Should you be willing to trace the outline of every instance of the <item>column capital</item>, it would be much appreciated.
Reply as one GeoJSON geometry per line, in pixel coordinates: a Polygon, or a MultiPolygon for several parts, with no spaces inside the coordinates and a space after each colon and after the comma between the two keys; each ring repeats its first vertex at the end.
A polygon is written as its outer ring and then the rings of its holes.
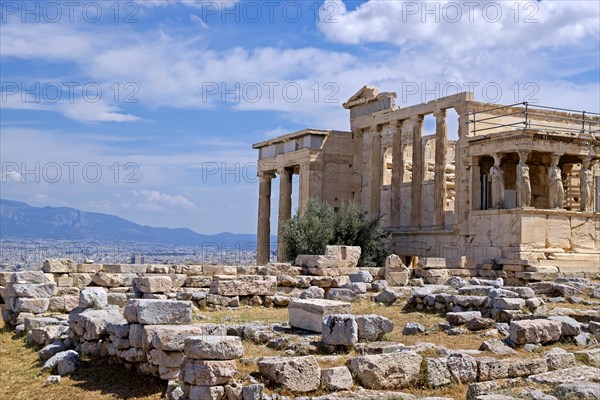
{"type": "Polygon", "coordinates": [[[291,167],[287,167],[283,166],[277,169],[277,174],[279,175],[283,175],[283,174],[292,172],[292,168],[291,167]]]}
{"type": "Polygon", "coordinates": [[[275,175],[275,171],[258,171],[258,173],[257,174],[260,179],[273,179],[275,175]]]}
{"type": "Polygon", "coordinates": [[[398,120],[392,121],[389,123],[390,127],[395,129],[399,131],[400,131],[405,120],[406,119],[401,119],[403,120],[398,120]]]}
{"type": "Polygon", "coordinates": [[[415,114],[417,115],[412,115],[409,119],[414,122],[419,122],[423,121],[424,117],[424,115],[422,114],[415,114]]]}
{"type": "Polygon", "coordinates": [[[375,136],[382,136],[383,124],[377,124],[369,127],[369,131],[375,136]]]}
{"type": "Polygon", "coordinates": [[[518,150],[518,154],[519,156],[520,162],[525,163],[527,162],[527,159],[529,155],[531,152],[530,150],[518,150]]]}
{"type": "Polygon", "coordinates": [[[438,109],[432,114],[437,118],[445,118],[447,114],[447,113],[446,109],[438,109]]]}

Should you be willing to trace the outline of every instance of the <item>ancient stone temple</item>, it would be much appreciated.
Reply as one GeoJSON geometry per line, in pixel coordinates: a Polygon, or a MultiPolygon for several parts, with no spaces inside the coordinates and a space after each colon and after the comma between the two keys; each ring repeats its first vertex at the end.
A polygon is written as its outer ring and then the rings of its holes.
{"type": "MultiPolygon", "coordinates": [[[[291,216],[292,174],[299,174],[299,206],[301,210],[310,196],[336,207],[343,201],[352,201],[362,204],[371,216],[383,214],[386,227],[392,232],[391,251],[414,263],[419,257],[445,258],[449,268],[504,268],[519,271],[535,271],[550,267],[592,272],[600,270],[600,115],[519,103],[515,105],[500,105],[474,101],[472,93],[462,93],[407,107],[396,107],[396,93],[380,93],[376,87],[364,87],[343,105],[350,111],[350,132],[307,129],[255,144],[254,148],[259,150],[258,264],[265,264],[269,259],[270,212],[272,179],[279,178],[279,226],[291,216]],[[449,113],[458,117],[458,122],[446,123],[449,113]],[[425,119],[431,120],[431,133],[426,134],[425,119]],[[456,126],[457,132],[449,132],[449,125],[456,126]]],[[[279,245],[278,260],[283,260],[283,248],[279,245]]]]}

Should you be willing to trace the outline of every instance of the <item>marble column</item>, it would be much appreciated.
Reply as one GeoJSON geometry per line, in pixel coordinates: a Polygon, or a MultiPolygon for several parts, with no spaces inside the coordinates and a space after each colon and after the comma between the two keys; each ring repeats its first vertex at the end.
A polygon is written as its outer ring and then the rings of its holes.
{"type": "Polygon", "coordinates": [[[291,218],[292,200],[292,181],[293,171],[287,168],[280,168],[278,172],[280,180],[279,203],[278,214],[278,236],[277,259],[278,262],[282,262],[286,261],[285,245],[283,241],[283,237],[282,232],[284,224],[291,218]]]}
{"type": "MultiPolygon", "coordinates": [[[[471,209],[478,209],[472,204],[473,198],[470,194],[470,175],[469,168],[471,160],[469,158],[469,143],[467,139],[470,135],[468,122],[469,118],[467,114],[469,110],[466,105],[462,106],[456,105],[455,109],[458,115],[458,130],[459,138],[455,145],[455,198],[454,205],[455,209],[454,224],[458,231],[463,232],[468,232],[469,228],[469,214],[471,209]]],[[[479,175],[475,179],[480,180],[479,175]]]]}
{"type": "Polygon", "coordinates": [[[531,185],[529,172],[529,168],[526,162],[529,155],[531,151],[519,151],[519,162],[517,166],[517,207],[529,207],[531,203],[531,185]]]}
{"type": "Polygon", "coordinates": [[[418,115],[411,118],[413,125],[413,132],[412,177],[412,193],[411,216],[412,226],[417,227],[421,227],[422,199],[423,165],[422,132],[423,126],[423,115],[418,115]]]}
{"type": "Polygon", "coordinates": [[[261,171],[259,174],[259,202],[258,217],[257,240],[257,265],[264,265],[270,261],[270,222],[271,200],[271,185],[273,176],[273,172],[269,171],[261,171]]]}
{"type": "Polygon", "coordinates": [[[310,193],[310,166],[309,162],[305,162],[300,165],[299,172],[299,194],[298,207],[301,212],[306,208],[308,201],[310,193]]]}
{"type": "Polygon", "coordinates": [[[445,226],[445,211],[447,187],[446,177],[447,149],[447,135],[446,110],[442,109],[435,113],[436,121],[435,160],[435,173],[434,182],[435,186],[434,197],[434,224],[441,228],[445,226]]]}
{"type": "Polygon", "coordinates": [[[391,191],[391,227],[399,227],[401,224],[401,185],[404,179],[404,147],[402,141],[402,125],[404,121],[397,121],[394,126],[392,149],[392,168],[391,191]]]}
{"type": "Polygon", "coordinates": [[[380,214],[381,202],[381,188],[383,177],[383,170],[384,166],[382,152],[382,127],[378,125],[371,128],[372,133],[371,164],[372,178],[370,184],[371,193],[370,194],[370,200],[369,213],[371,217],[375,217],[380,214]]]}

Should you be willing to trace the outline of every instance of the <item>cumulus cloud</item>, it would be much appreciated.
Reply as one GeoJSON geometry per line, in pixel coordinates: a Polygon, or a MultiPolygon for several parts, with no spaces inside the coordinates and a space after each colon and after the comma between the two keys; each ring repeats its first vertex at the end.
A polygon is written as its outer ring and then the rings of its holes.
{"type": "MultiPolygon", "coordinates": [[[[210,47],[212,31],[188,28],[175,31],[132,29],[110,30],[99,27],[93,32],[76,25],[52,24],[7,25],[1,38],[3,56],[33,60],[53,60],[73,63],[79,73],[99,82],[135,83],[139,89],[137,96],[142,106],[152,110],[169,107],[185,109],[214,109],[231,108],[242,111],[273,111],[281,113],[288,122],[334,129],[348,129],[348,115],[340,105],[364,84],[379,85],[381,90],[398,92],[400,103],[412,104],[431,99],[426,92],[434,86],[434,96],[445,95],[436,85],[457,84],[461,91],[469,90],[467,83],[476,82],[475,97],[479,100],[495,100],[481,89],[487,84],[499,85],[504,93],[496,101],[523,101],[530,83],[537,85],[538,98],[549,104],[566,107],[564,98],[589,99],[597,83],[578,80],[573,84],[560,84],[598,69],[598,5],[594,2],[494,2],[490,1],[470,2],[472,11],[463,3],[448,1],[427,2],[401,1],[368,1],[351,10],[341,0],[330,0],[322,6],[318,28],[328,41],[358,46],[334,50],[326,41],[322,47],[236,47],[216,49],[210,47]],[[459,4],[464,15],[455,23],[449,7],[459,4]],[[416,83],[419,87],[417,95],[406,98],[406,83],[416,83]],[[556,84],[565,90],[565,95],[552,98],[542,93],[554,93],[556,84]],[[502,18],[492,24],[495,8],[500,7],[502,18]],[[57,46],[40,45],[47,38],[57,39],[57,46]],[[433,15],[425,13],[425,7],[438,7],[439,11],[433,15]],[[393,46],[380,49],[379,42],[393,46]]],[[[138,117],[120,110],[126,106],[107,104],[93,106],[80,104],[61,110],[67,117],[79,120],[130,122],[138,117]]],[[[204,2],[173,1],[148,2],[148,6],[186,5],[197,6],[204,2]]],[[[205,22],[192,14],[192,22],[205,22]]],[[[595,102],[587,107],[597,108],[595,102]]]]}
{"type": "Polygon", "coordinates": [[[175,208],[180,207],[191,209],[198,208],[195,204],[182,195],[175,195],[173,196],[165,194],[155,190],[141,189],[143,190],[134,190],[134,195],[139,198],[143,202],[138,206],[151,211],[155,211],[175,208]]]}
{"type": "Polygon", "coordinates": [[[575,44],[585,37],[597,37],[600,28],[598,24],[600,10],[596,2],[584,1],[515,1],[507,2],[490,0],[469,2],[458,2],[453,0],[423,1],[384,1],[370,0],[349,11],[342,0],[326,0],[320,11],[319,27],[329,40],[350,44],[377,42],[391,43],[399,46],[414,47],[432,45],[445,54],[454,57],[461,57],[472,51],[511,49],[518,52],[526,52],[545,47],[552,47],[575,44]]]}

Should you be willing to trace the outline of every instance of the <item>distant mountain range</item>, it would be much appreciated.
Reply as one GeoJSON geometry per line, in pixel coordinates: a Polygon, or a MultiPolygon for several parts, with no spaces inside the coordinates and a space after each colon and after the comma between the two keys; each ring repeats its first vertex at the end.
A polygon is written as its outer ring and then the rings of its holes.
{"type": "MultiPolygon", "coordinates": [[[[140,225],[113,215],[100,213],[87,212],[76,209],[64,207],[34,207],[22,202],[0,199],[0,239],[36,239],[78,241],[92,241],[105,243],[114,242],[134,242],[174,246],[200,246],[210,244],[232,248],[254,248],[257,236],[253,234],[236,234],[227,232],[211,235],[200,234],[186,228],[163,228],[140,225]]],[[[276,238],[272,237],[271,243],[276,243],[276,238]]]]}

